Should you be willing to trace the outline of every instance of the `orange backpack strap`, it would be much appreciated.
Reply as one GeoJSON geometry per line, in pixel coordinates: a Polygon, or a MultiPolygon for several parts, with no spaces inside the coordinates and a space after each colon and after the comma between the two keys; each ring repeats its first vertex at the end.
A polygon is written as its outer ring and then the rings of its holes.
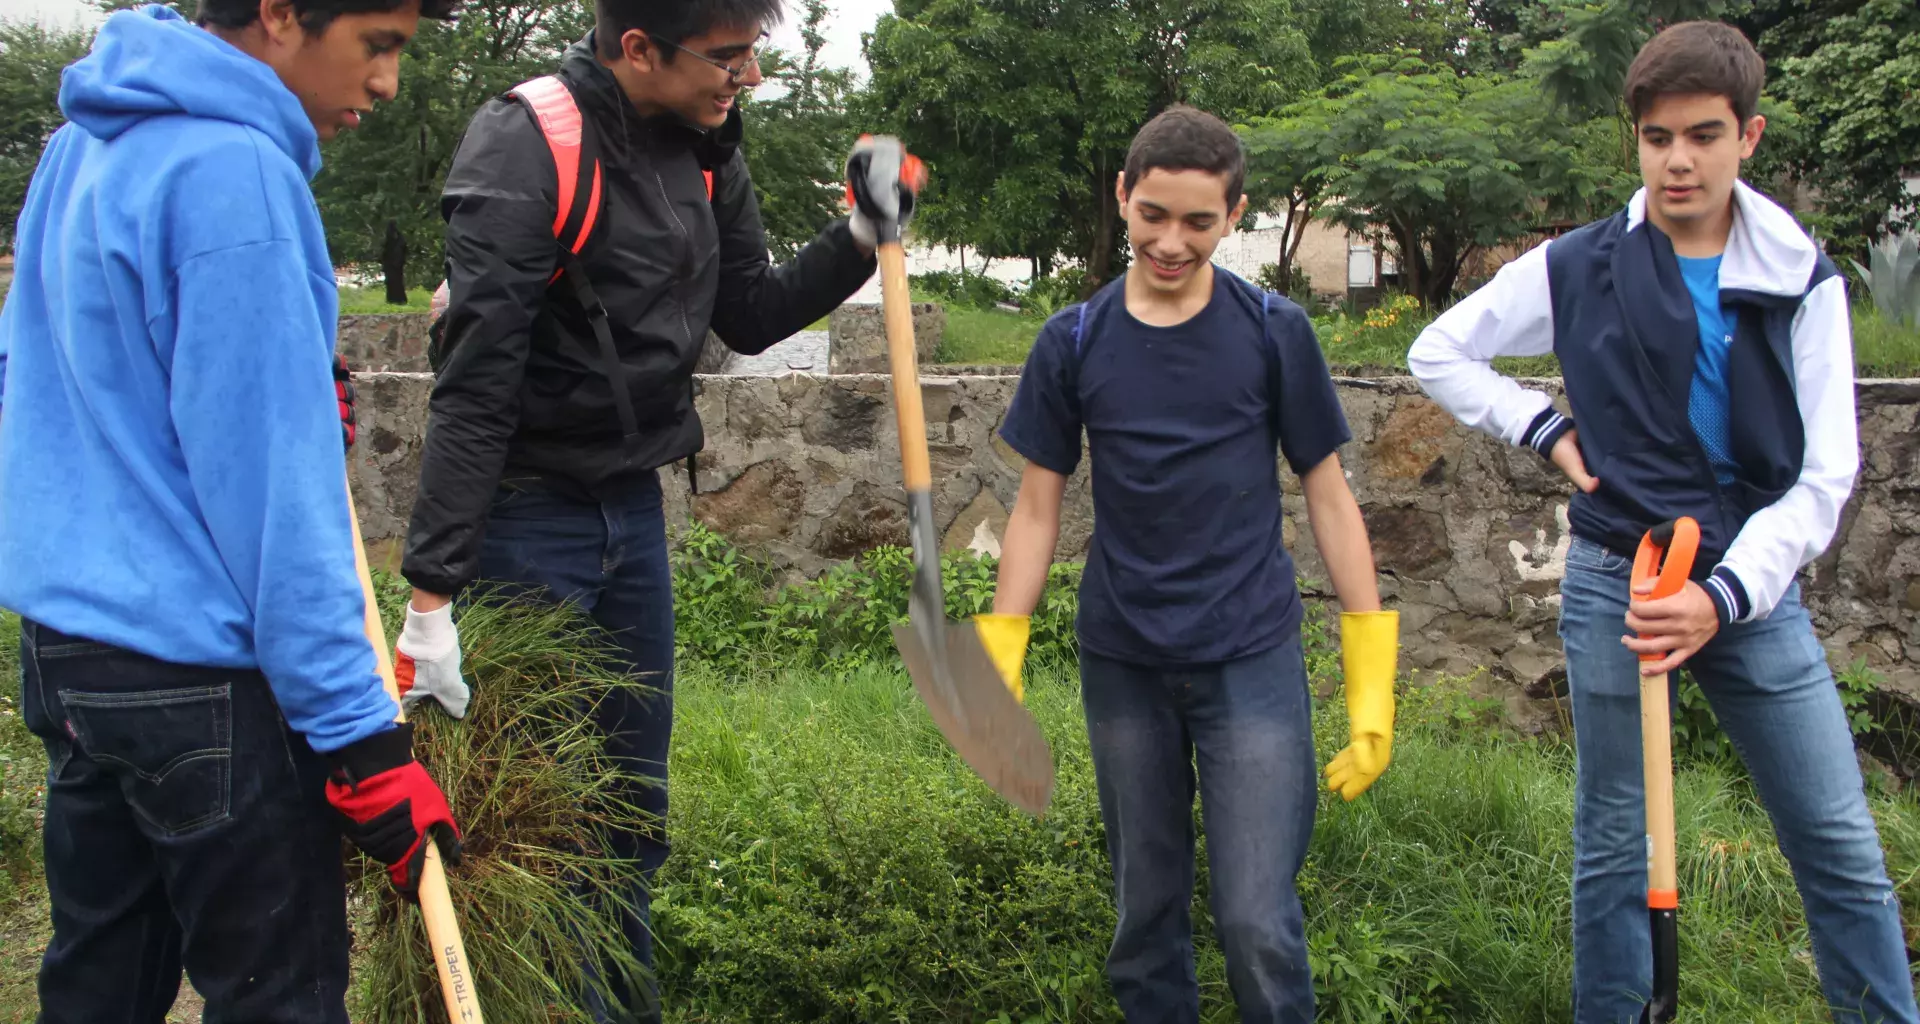
{"type": "MultiPolygon", "coordinates": [[[[567,85],[556,76],[550,75],[525,81],[510,91],[523,102],[544,136],[554,160],[558,185],[558,199],[553,233],[568,253],[578,255],[590,236],[598,218],[602,189],[602,172],[595,145],[584,128],[583,117],[567,85]]],[[[555,270],[555,280],[565,268],[555,270]]]]}

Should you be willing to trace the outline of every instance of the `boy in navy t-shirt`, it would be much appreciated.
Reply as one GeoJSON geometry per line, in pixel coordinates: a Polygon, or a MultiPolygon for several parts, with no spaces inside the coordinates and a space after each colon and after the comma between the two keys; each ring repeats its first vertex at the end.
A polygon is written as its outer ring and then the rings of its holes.
{"type": "Polygon", "coordinates": [[[1017,691],[1028,626],[1054,553],[1065,486],[1088,437],[1095,518],[1079,605],[1082,691],[1120,912],[1107,967],[1119,1004],[1130,1022],[1191,1022],[1199,1018],[1189,912],[1194,876],[1192,807],[1197,781],[1207,831],[1213,906],[1233,992],[1243,1021],[1311,1021],[1313,998],[1301,907],[1294,886],[1313,829],[1317,791],[1309,692],[1299,633],[1302,611],[1291,558],[1283,546],[1278,454],[1303,481],[1312,529],[1339,597],[1353,743],[1327,768],[1331,787],[1353,800],[1386,768],[1391,741],[1398,613],[1381,610],[1366,530],[1335,451],[1351,437],[1310,323],[1300,308],[1213,267],[1210,254],[1243,213],[1244,158],[1237,136],[1218,118],[1178,106],[1153,119],[1135,138],[1116,188],[1135,258],[1126,276],[1049,320],[1036,340],[1000,436],[1029,461],[1005,540],[993,613],[978,619],[981,636],[1017,691]]]}
{"type": "Polygon", "coordinates": [[[1859,465],[1846,283],[1787,212],[1737,180],[1765,125],[1755,112],[1765,73],[1761,58],[1735,28],[1695,21],[1666,28],[1639,53],[1625,81],[1645,186],[1621,212],[1531,250],[1433,323],[1412,346],[1408,364],[1431,396],[1466,424],[1548,456],[1576,485],[1560,607],[1578,759],[1574,822],[1573,997],[1576,1024],[1637,1020],[1652,987],[1638,677],[1689,667],[1750,772],[1800,887],[1824,993],[1838,1019],[1913,1024],[1918,1022],[1899,911],[1831,672],[1794,577],[1829,545],[1859,465]],[[1702,527],[1694,578],[1680,594],[1656,601],[1630,589],[1632,554],[1648,528],[1684,515],[1702,527]],[[1548,398],[1492,371],[1491,358],[1554,352],[1560,360],[1572,418],[1554,410],[1548,398]],[[1663,656],[1642,668],[1638,653],[1663,656]]]}

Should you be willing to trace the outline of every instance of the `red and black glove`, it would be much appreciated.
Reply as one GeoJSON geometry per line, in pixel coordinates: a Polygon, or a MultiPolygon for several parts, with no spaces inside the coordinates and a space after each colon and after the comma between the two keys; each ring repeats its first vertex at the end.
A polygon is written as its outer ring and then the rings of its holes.
{"type": "Polygon", "coordinates": [[[419,881],[426,854],[425,837],[433,836],[447,865],[459,864],[461,853],[460,835],[443,792],[411,754],[412,724],[403,722],[395,728],[375,734],[330,754],[333,769],[326,785],[327,798],[341,818],[343,831],[365,854],[387,865],[395,889],[408,900],[417,903],[419,881]]]}
{"type": "Polygon", "coordinates": [[[355,413],[356,392],[352,385],[345,356],[341,354],[336,356],[333,372],[338,408],[342,423],[345,446],[350,449],[356,438],[357,430],[357,421],[355,413]]]}

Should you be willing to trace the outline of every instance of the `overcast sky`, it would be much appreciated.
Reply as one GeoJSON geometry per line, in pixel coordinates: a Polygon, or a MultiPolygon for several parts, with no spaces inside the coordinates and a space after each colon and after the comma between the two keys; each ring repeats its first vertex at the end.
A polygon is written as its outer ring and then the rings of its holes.
{"type": "MultiPolygon", "coordinates": [[[[860,52],[860,35],[871,29],[881,13],[891,10],[891,0],[831,0],[832,15],[825,28],[826,43],[822,57],[829,66],[854,68],[864,79],[866,66],[860,52]]],[[[32,19],[51,24],[68,24],[97,21],[97,15],[79,0],[0,0],[0,17],[32,19]]],[[[790,0],[787,20],[773,35],[771,42],[784,49],[799,50],[802,45],[800,37],[800,5],[790,0]]]]}

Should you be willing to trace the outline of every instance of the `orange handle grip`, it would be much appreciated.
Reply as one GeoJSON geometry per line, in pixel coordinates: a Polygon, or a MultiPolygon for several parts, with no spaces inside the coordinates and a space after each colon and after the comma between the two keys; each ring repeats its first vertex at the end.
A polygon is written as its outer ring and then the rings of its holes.
{"type": "MultiPolygon", "coordinates": [[[[1632,573],[1632,583],[1635,589],[1649,580],[1655,581],[1652,593],[1642,600],[1657,600],[1675,595],[1683,589],[1691,573],[1698,548],[1700,535],[1697,521],[1690,517],[1681,517],[1655,527],[1646,533],[1637,550],[1632,573]]],[[[1642,654],[1641,661],[1657,661],[1664,656],[1657,654],[1642,654]]]]}

